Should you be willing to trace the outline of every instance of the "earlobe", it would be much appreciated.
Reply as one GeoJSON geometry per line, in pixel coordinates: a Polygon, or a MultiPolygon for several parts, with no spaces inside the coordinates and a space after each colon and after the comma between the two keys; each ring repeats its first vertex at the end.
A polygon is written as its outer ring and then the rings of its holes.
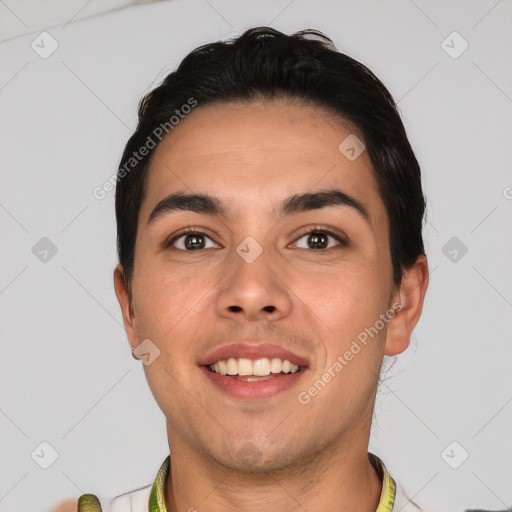
{"type": "Polygon", "coordinates": [[[400,304],[396,310],[394,318],[388,323],[386,335],[385,349],[384,351],[385,355],[392,356],[404,352],[409,345],[411,335],[420,318],[423,306],[424,299],[428,285],[429,278],[428,263],[425,255],[420,255],[413,266],[404,272],[400,285],[395,293],[391,303],[391,308],[395,304],[400,304]]]}
{"type": "Polygon", "coordinates": [[[135,317],[132,306],[130,294],[125,281],[125,277],[122,265],[117,265],[114,271],[114,285],[115,291],[122,313],[124,327],[130,344],[134,347],[138,345],[138,342],[135,317]]]}

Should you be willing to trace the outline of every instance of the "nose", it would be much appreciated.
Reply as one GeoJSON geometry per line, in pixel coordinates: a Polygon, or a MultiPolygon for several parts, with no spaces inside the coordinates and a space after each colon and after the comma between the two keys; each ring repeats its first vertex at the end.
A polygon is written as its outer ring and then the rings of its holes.
{"type": "Polygon", "coordinates": [[[226,318],[250,321],[259,321],[263,320],[274,321],[289,315],[292,309],[292,293],[286,284],[285,274],[278,269],[275,261],[263,252],[257,259],[249,263],[234,253],[233,264],[222,282],[222,286],[218,293],[217,302],[218,314],[226,318]]]}

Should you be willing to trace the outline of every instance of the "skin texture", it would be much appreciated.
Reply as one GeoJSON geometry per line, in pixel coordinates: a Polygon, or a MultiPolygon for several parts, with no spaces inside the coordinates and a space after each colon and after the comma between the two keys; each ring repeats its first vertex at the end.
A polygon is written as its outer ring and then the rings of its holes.
{"type": "Polygon", "coordinates": [[[50,510],[49,512],[76,512],[77,510],[77,499],[69,499],[58,503],[55,507],[50,510]]]}
{"type": "Polygon", "coordinates": [[[152,394],[166,416],[172,468],[164,494],[169,512],[192,508],[212,512],[280,510],[376,511],[382,484],[367,458],[370,424],[382,358],[403,352],[419,319],[428,282],[428,264],[423,255],[405,275],[398,290],[393,286],[387,213],[380,198],[367,153],[350,162],[337,147],[355,129],[319,108],[275,100],[196,107],[158,146],[152,160],[145,195],[139,217],[131,298],[127,290],[120,265],[114,272],[115,288],[130,345],[135,348],[147,338],[160,349],[160,355],[144,369],[152,394]],[[252,401],[229,397],[211,384],[197,363],[217,347],[248,337],[277,344],[307,358],[311,363],[296,386],[269,399],[252,401]],[[337,188],[360,201],[370,213],[369,223],[350,206],[332,206],[276,219],[272,210],[289,195],[337,188]],[[397,301],[403,308],[307,405],[298,402],[298,393],[307,390],[348,349],[357,335],[372,325],[397,301]],[[227,218],[185,211],[168,213],[148,225],[148,218],[155,205],[168,194],[177,192],[213,194],[225,203],[227,218]],[[185,235],[166,249],[161,245],[188,225],[206,232],[205,249],[184,250],[185,235]],[[346,246],[329,236],[328,249],[312,249],[300,228],[328,228],[349,242],[346,246]],[[254,238],[264,251],[254,262],[248,264],[235,250],[248,235],[254,238]]]}
{"type": "Polygon", "coordinates": [[[91,494],[81,495],[80,499],[68,499],[60,502],[53,507],[49,512],[102,512],[101,504],[97,496],[91,494]]]}

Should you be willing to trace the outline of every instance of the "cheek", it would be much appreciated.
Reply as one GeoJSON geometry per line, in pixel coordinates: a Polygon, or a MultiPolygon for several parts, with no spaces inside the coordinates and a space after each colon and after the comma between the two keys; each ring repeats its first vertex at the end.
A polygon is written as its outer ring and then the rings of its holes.
{"type": "Polygon", "coordinates": [[[367,311],[377,310],[384,294],[383,285],[379,280],[375,266],[369,263],[358,265],[347,265],[342,268],[334,268],[320,272],[306,272],[302,274],[293,287],[294,291],[297,290],[297,296],[315,311],[324,312],[331,318],[343,317],[347,316],[355,320],[359,316],[363,317],[367,311]]]}
{"type": "Polygon", "coordinates": [[[179,324],[188,321],[194,314],[195,310],[199,307],[198,297],[191,291],[200,289],[198,282],[171,279],[167,277],[154,280],[148,280],[137,292],[138,299],[135,312],[141,329],[159,339],[169,337],[173,329],[179,329],[179,324]]]}
{"type": "MultiPolygon", "coordinates": [[[[208,291],[213,291],[214,285],[220,278],[212,272],[206,272],[197,265],[174,267],[157,258],[141,257],[135,270],[133,282],[134,302],[134,308],[139,336],[150,339],[164,351],[171,351],[183,354],[188,353],[179,346],[194,336],[193,326],[201,325],[204,321],[204,308],[212,301],[208,291]]],[[[172,356],[169,361],[176,360],[172,356]]]]}
{"type": "Polygon", "coordinates": [[[329,360],[335,358],[346,351],[353,340],[368,328],[374,325],[380,314],[386,310],[388,290],[386,283],[381,282],[378,275],[378,265],[368,263],[359,267],[346,268],[342,271],[325,273],[305,274],[292,288],[304,306],[304,312],[314,324],[318,324],[325,336],[325,342],[329,360]]]}

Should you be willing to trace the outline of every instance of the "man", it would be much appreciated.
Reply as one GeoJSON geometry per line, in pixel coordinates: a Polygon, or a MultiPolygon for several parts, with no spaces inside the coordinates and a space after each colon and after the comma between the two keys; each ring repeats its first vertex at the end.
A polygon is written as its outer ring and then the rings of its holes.
{"type": "MultiPolygon", "coordinates": [[[[328,37],[311,30],[289,36],[267,27],[250,29],[237,39],[201,46],[186,57],[178,68],[140,102],[138,127],[126,145],[117,177],[116,204],[119,261],[113,281],[133,355],[141,360],[151,390],[166,419],[170,455],[164,461],[152,485],[116,497],[108,510],[209,512],[277,510],[298,511],[406,512],[419,510],[389,474],[382,460],[368,450],[371,421],[383,358],[404,352],[420,316],[428,283],[428,266],[421,235],[425,206],[419,167],[388,89],[365,66],[337,51],[328,37]]],[[[79,498],[79,511],[100,510],[99,500],[89,493],[79,498]]]]}

